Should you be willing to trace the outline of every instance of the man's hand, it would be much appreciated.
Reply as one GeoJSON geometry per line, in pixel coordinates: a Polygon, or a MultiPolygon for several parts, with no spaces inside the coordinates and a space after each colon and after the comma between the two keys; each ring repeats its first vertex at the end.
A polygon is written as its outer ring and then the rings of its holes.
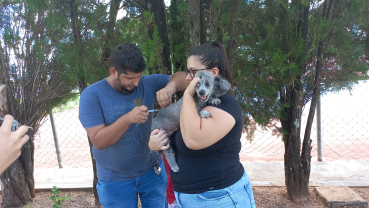
{"type": "Polygon", "coordinates": [[[15,132],[12,132],[11,129],[14,119],[11,115],[6,115],[2,124],[0,128],[0,150],[1,154],[0,161],[0,174],[16,160],[21,154],[21,149],[24,144],[28,141],[29,137],[29,136],[24,134],[28,131],[28,126],[22,126],[18,128],[15,132]]]}
{"type": "Polygon", "coordinates": [[[134,123],[138,124],[145,123],[147,120],[149,115],[148,108],[144,105],[140,106],[138,106],[131,110],[127,115],[128,115],[129,121],[130,123],[134,123]]]}
{"type": "Polygon", "coordinates": [[[173,95],[176,91],[176,87],[173,85],[167,85],[167,86],[160,90],[156,93],[157,99],[158,102],[161,107],[164,108],[166,107],[172,103],[172,99],[173,95]]]}
{"type": "Polygon", "coordinates": [[[149,144],[149,148],[154,151],[165,150],[169,148],[169,143],[167,146],[167,144],[169,140],[168,136],[165,130],[162,130],[156,129],[154,130],[153,130],[150,136],[149,144]]]}

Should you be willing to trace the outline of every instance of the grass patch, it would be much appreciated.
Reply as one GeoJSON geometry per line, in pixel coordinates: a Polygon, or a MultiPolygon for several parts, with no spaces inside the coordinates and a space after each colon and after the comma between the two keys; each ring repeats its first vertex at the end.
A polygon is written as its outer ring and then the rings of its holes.
{"type": "Polygon", "coordinates": [[[80,94],[78,93],[76,93],[76,95],[69,99],[59,105],[54,107],[53,109],[53,113],[62,112],[62,111],[71,109],[78,108],[80,99],[80,94]]]}

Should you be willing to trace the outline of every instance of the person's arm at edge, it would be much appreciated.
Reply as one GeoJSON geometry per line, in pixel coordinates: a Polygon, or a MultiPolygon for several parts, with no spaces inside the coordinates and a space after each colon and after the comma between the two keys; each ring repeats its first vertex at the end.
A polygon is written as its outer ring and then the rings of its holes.
{"type": "Polygon", "coordinates": [[[189,85],[190,81],[186,79],[186,73],[181,71],[182,72],[177,72],[170,76],[170,77],[169,81],[165,87],[157,92],[157,98],[159,105],[163,108],[171,104],[172,102],[172,96],[175,92],[183,90],[189,85]]]}
{"type": "Polygon", "coordinates": [[[28,126],[22,126],[20,127],[14,132],[11,131],[11,127],[14,119],[11,115],[5,115],[4,120],[1,126],[0,131],[0,151],[2,155],[0,158],[0,173],[1,175],[21,154],[21,149],[24,144],[29,140],[29,136],[25,134],[28,130],[28,126]]]}

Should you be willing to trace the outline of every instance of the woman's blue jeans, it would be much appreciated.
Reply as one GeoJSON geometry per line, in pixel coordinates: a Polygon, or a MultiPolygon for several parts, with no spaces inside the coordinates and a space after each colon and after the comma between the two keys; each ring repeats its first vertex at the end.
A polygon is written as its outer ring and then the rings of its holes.
{"type": "Polygon", "coordinates": [[[226,188],[217,190],[209,191],[203,193],[197,194],[187,194],[183,193],[175,192],[175,196],[180,207],[181,208],[217,208],[233,208],[231,207],[240,208],[255,208],[255,202],[251,185],[247,174],[245,170],[243,177],[238,181],[234,184],[226,188]]]}
{"type": "Polygon", "coordinates": [[[140,200],[143,208],[151,208],[149,207],[162,208],[167,207],[166,198],[167,174],[165,170],[164,164],[162,159],[159,164],[161,168],[161,173],[158,175],[155,173],[153,168],[143,175],[133,180],[126,181],[110,182],[102,180],[98,180],[97,186],[96,186],[99,198],[100,201],[104,208],[120,208],[124,207],[131,208],[138,207],[138,195],[140,196],[140,200]]]}

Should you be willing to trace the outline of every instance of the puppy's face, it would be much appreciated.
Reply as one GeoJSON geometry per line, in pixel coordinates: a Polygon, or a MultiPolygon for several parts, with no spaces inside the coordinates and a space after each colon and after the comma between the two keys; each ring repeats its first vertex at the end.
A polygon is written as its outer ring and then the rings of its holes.
{"type": "Polygon", "coordinates": [[[201,71],[196,73],[196,77],[200,77],[201,79],[196,85],[196,95],[202,100],[200,101],[206,102],[210,98],[213,91],[214,85],[214,81],[215,77],[211,74],[209,72],[203,71],[201,71]]]}

